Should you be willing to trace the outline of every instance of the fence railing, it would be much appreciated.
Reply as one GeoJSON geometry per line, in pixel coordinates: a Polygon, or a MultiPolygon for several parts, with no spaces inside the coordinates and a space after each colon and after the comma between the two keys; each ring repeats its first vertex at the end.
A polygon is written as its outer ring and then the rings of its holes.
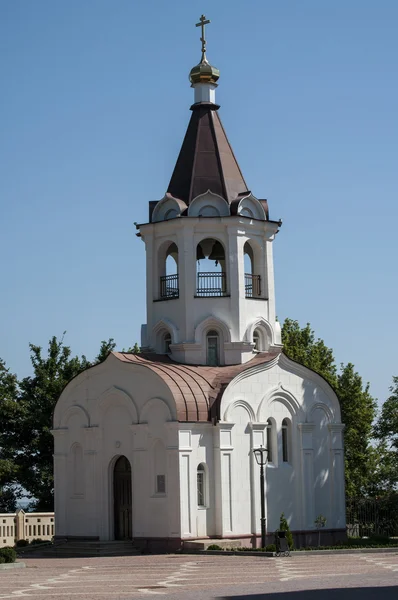
{"type": "Polygon", "coordinates": [[[179,278],[177,273],[172,275],[160,276],[160,298],[164,299],[171,298],[179,298],[179,278]]]}
{"type": "Polygon", "coordinates": [[[245,273],[245,294],[246,298],[258,297],[261,296],[261,275],[256,275],[245,273]]]}
{"type": "Polygon", "coordinates": [[[205,297],[218,297],[226,295],[226,272],[202,272],[197,274],[197,285],[196,296],[205,297]]]}
{"type": "Polygon", "coordinates": [[[346,512],[347,534],[350,537],[370,537],[375,535],[384,536],[398,536],[398,495],[393,494],[377,498],[348,498],[346,501],[346,512]]]}

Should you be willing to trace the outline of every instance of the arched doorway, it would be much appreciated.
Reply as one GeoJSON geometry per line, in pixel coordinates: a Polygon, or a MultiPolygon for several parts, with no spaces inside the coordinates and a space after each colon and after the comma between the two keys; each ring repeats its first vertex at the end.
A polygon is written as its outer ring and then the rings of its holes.
{"type": "Polygon", "coordinates": [[[132,539],[132,487],[131,466],[129,460],[124,456],[120,456],[117,460],[114,467],[113,480],[114,521],[114,536],[116,540],[132,539]]]}

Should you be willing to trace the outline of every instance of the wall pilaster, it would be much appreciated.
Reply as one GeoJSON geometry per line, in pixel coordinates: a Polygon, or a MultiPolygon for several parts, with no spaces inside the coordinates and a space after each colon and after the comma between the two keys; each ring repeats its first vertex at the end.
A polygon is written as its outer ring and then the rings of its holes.
{"type": "Polygon", "coordinates": [[[314,423],[299,423],[298,427],[300,431],[301,461],[301,466],[302,476],[301,480],[302,490],[302,529],[314,529],[315,512],[314,491],[314,460],[313,437],[314,423]]]}

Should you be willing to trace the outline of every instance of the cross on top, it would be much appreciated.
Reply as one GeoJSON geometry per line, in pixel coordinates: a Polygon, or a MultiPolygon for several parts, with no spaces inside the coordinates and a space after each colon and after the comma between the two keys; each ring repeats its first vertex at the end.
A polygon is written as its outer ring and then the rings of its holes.
{"type": "Polygon", "coordinates": [[[206,19],[205,15],[202,14],[200,18],[200,22],[196,24],[196,27],[201,27],[201,37],[200,39],[202,43],[202,53],[204,57],[206,50],[205,25],[210,23],[212,21],[206,19]]]}

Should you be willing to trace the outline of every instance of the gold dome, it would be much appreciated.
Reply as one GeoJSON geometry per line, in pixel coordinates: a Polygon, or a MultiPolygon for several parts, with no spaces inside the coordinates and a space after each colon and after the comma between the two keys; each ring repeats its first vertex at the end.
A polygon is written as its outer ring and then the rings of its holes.
{"type": "Polygon", "coordinates": [[[216,83],[219,78],[220,74],[219,70],[217,68],[210,65],[205,56],[202,56],[202,59],[200,63],[192,68],[190,72],[189,79],[192,84],[201,83],[216,83]]]}

